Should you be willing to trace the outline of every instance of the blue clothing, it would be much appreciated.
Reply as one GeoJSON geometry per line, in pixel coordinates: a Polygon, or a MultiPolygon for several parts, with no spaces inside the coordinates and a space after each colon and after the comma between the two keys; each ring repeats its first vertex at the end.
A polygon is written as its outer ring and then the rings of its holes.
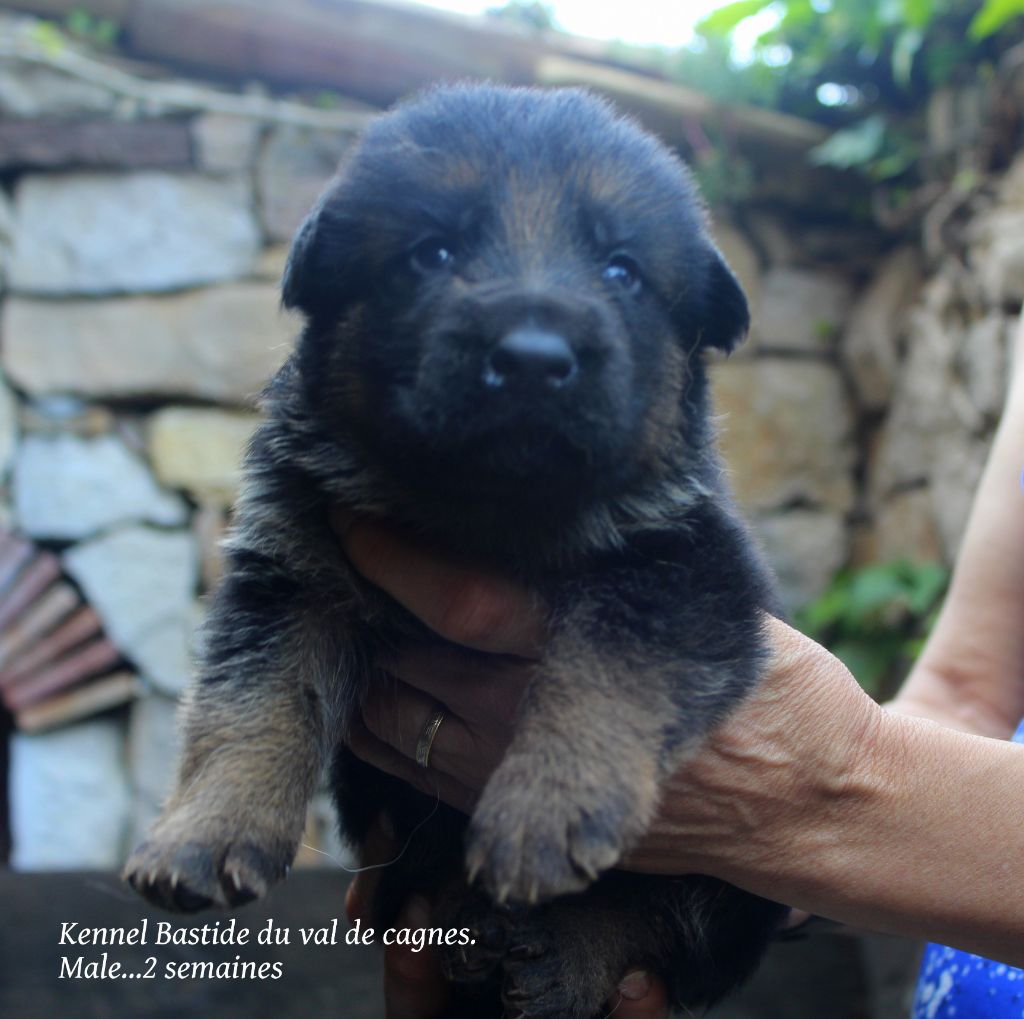
{"type": "MultiPolygon", "coordinates": [[[[976,955],[942,946],[932,944],[927,946],[919,975],[912,1011],[912,1019],[1024,1019],[1024,970],[989,960],[976,955]]],[[[1024,743],[1024,721],[1013,737],[1013,742],[1024,743]]]]}

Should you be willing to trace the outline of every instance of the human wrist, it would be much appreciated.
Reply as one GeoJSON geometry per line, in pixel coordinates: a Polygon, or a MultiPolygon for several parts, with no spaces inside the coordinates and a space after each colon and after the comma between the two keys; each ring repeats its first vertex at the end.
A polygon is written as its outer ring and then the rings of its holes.
{"type": "Polygon", "coordinates": [[[900,738],[890,728],[886,714],[862,690],[844,666],[830,655],[813,654],[799,665],[800,685],[781,706],[779,731],[769,734],[756,766],[749,769],[736,790],[746,803],[744,831],[737,831],[716,870],[722,878],[814,912],[818,902],[813,887],[819,866],[823,872],[834,856],[841,856],[846,829],[869,810],[896,770],[882,762],[900,757],[900,738]],[[806,894],[798,885],[808,884],[806,894]]]}
{"type": "Polygon", "coordinates": [[[714,733],[705,748],[670,778],[659,817],[636,859],[642,868],[666,873],[703,872],[768,895],[783,856],[804,856],[802,847],[852,793],[851,775],[855,775],[881,710],[863,692],[843,665],[822,647],[774,619],[768,627],[774,658],[762,686],[714,733]]]}

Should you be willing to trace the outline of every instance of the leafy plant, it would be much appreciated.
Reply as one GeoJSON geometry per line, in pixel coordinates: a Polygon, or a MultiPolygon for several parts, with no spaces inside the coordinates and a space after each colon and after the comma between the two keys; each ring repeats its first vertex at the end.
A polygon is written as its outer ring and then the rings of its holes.
{"type": "Polygon", "coordinates": [[[999,31],[1014,19],[1024,14],[1024,0],[988,0],[972,20],[969,28],[969,32],[972,38],[980,40],[988,37],[999,31]]]}
{"type": "Polygon", "coordinates": [[[65,20],[65,27],[68,34],[78,38],[99,49],[109,49],[115,45],[121,28],[118,23],[112,19],[96,16],[83,9],[77,8],[69,12],[65,20]]]}
{"type": "Polygon", "coordinates": [[[796,624],[807,634],[825,645],[845,663],[864,688],[875,697],[886,697],[918,654],[933,623],[948,582],[948,571],[941,565],[900,560],[840,572],[823,595],[797,613],[796,624]]]}
{"type": "Polygon", "coordinates": [[[984,76],[1010,46],[1024,39],[1024,0],[735,0],[704,18],[697,30],[711,43],[730,42],[741,25],[756,17],[761,28],[754,44],[751,66],[739,69],[745,75],[756,66],[774,79],[774,87],[764,92],[769,105],[832,125],[837,133],[811,157],[819,164],[860,170],[874,181],[913,180],[925,138],[924,112],[935,88],[984,76]]]}
{"type": "Polygon", "coordinates": [[[550,30],[555,28],[555,20],[552,6],[539,0],[509,0],[502,5],[487,9],[487,15],[496,19],[520,25],[534,31],[550,30]]]}

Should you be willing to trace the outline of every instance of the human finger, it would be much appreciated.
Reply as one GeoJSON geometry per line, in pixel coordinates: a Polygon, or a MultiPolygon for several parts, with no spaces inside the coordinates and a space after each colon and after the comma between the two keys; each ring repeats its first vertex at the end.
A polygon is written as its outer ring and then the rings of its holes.
{"type": "MultiPolygon", "coordinates": [[[[449,1005],[449,991],[436,953],[430,947],[414,952],[414,946],[391,944],[384,948],[384,990],[386,1019],[440,1019],[449,1005]]],[[[405,904],[396,924],[396,928],[423,929],[430,925],[430,903],[421,896],[414,896],[405,904]]]]}
{"type": "Polygon", "coordinates": [[[506,580],[462,566],[408,538],[398,530],[366,519],[353,519],[345,512],[337,509],[331,519],[352,564],[368,581],[385,590],[431,629],[455,643],[489,652],[535,657],[544,644],[545,624],[542,608],[526,590],[506,580]]]}
{"type": "Polygon", "coordinates": [[[430,771],[453,777],[470,788],[480,788],[500,761],[511,739],[511,725],[489,725],[486,731],[467,725],[457,712],[417,689],[400,682],[387,689],[376,690],[367,697],[362,709],[362,720],[369,732],[422,770],[424,766],[417,756],[425,752],[430,771]],[[429,745],[420,746],[425,737],[429,745]]]}
{"type": "Polygon", "coordinates": [[[360,721],[355,721],[348,734],[348,744],[356,756],[377,768],[405,782],[426,795],[437,798],[464,813],[471,813],[479,794],[452,777],[429,767],[421,767],[373,735],[360,721]]]}
{"type": "Polygon", "coordinates": [[[503,656],[486,655],[443,645],[412,645],[403,649],[395,659],[388,662],[388,671],[403,682],[454,708],[471,728],[483,724],[491,728],[497,725],[511,725],[531,676],[532,665],[519,659],[503,656]]]}
{"type": "Polygon", "coordinates": [[[608,1002],[615,1019],[668,1019],[669,1009],[667,991],[664,981],[646,971],[638,969],[627,974],[619,983],[616,995],[608,1002]]]}
{"type": "Polygon", "coordinates": [[[382,813],[371,825],[361,847],[360,856],[362,863],[367,869],[356,874],[346,890],[345,903],[345,912],[351,924],[358,919],[367,919],[372,901],[382,872],[379,865],[393,859],[397,852],[394,835],[385,817],[382,813]]]}

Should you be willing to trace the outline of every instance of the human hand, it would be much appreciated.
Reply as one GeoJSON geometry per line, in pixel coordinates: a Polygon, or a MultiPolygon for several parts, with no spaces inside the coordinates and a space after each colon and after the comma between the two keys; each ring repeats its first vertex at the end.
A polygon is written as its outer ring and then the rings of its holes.
{"type": "MultiPolygon", "coordinates": [[[[384,990],[386,1019],[441,1019],[450,1004],[450,988],[443,974],[437,953],[429,947],[417,952],[410,945],[388,945],[384,951],[384,990]]],[[[666,988],[661,980],[642,970],[634,970],[624,976],[617,988],[609,990],[608,1010],[618,1019],[666,1019],[669,1013],[666,988]]],[[[345,906],[350,922],[368,917],[368,904],[372,899],[381,871],[368,870],[356,876],[348,889],[345,906]]],[[[398,928],[418,929],[431,927],[431,906],[425,898],[415,895],[405,905],[396,922],[398,928]]],[[[371,831],[364,849],[367,861],[372,863],[394,858],[398,848],[377,825],[371,831]]]]}
{"type": "MultiPolygon", "coordinates": [[[[545,611],[527,592],[505,581],[447,561],[388,527],[361,520],[341,528],[347,555],[365,577],[391,594],[426,625],[466,651],[450,646],[409,648],[389,667],[398,680],[394,689],[373,691],[350,735],[352,749],[365,760],[468,813],[510,742],[515,712],[545,638],[545,611]],[[431,748],[429,769],[414,764],[415,746],[427,720],[439,703],[447,712],[431,748]]],[[[712,735],[705,747],[668,781],[658,818],[623,864],[652,873],[708,873],[749,887],[748,864],[756,856],[778,853],[816,812],[831,810],[834,794],[856,770],[856,758],[869,747],[879,711],[841,664],[823,648],[777,619],[765,618],[766,634],[774,655],[764,682],[712,735]]]]}

